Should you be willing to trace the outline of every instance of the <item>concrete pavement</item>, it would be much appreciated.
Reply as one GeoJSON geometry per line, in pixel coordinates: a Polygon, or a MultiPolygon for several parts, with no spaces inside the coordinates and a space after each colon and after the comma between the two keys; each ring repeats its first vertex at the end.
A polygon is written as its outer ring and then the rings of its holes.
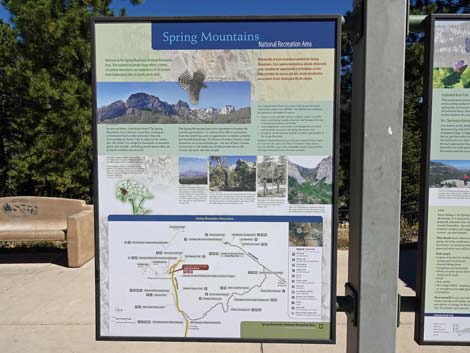
{"type": "MultiPolygon", "coordinates": [[[[206,343],[167,343],[145,342],[95,342],[94,301],[94,265],[93,260],[79,269],[65,268],[66,259],[64,252],[40,253],[27,253],[23,255],[16,252],[2,251],[0,257],[0,352],[5,353],[123,353],[220,353],[236,352],[241,353],[302,353],[308,352],[323,353],[344,353],[346,341],[346,318],[344,313],[337,313],[337,345],[264,344],[262,351],[260,344],[206,343]]],[[[437,347],[419,346],[413,341],[414,313],[402,313],[401,326],[398,330],[397,353],[438,353],[447,352],[451,353],[470,352],[470,347],[437,347]]],[[[343,295],[347,274],[347,251],[338,251],[338,295],[343,295]]],[[[400,294],[405,295],[414,295],[413,290],[400,280],[400,294]]]]}

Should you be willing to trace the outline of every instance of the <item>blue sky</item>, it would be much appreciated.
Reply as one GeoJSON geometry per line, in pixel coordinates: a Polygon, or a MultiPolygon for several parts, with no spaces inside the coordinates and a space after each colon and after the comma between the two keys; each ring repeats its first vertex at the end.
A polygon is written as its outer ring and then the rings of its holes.
{"type": "MultiPolygon", "coordinates": [[[[143,5],[132,6],[128,0],[114,0],[111,6],[117,15],[120,8],[126,8],[128,16],[193,16],[216,15],[261,15],[284,14],[343,14],[352,8],[353,0],[287,0],[235,0],[233,1],[221,0],[146,0],[143,5]]],[[[9,13],[0,4],[0,18],[8,21],[9,17],[9,13]]]]}
{"type": "Polygon", "coordinates": [[[4,22],[9,22],[9,18],[10,16],[8,12],[3,6],[3,5],[0,4],[0,19],[4,20],[4,22]]]}
{"type": "Polygon", "coordinates": [[[130,5],[128,0],[113,0],[112,7],[117,14],[120,8],[125,7],[129,16],[192,16],[215,15],[248,15],[279,14],[343,14],[352,8],[353,0],[335,0],[331,1],[319,0],[238,0],[231,1],[223,0],[146,0],[143,5],[134,6],[130,5]]]}
{"type": "Polygon", "coordinates": [[[228,167],[229,167],[234,164],[240,159],[242,160],[251,162],[256,163],[256,156],[221,156],[222,161],[224,161],[228,167]]]}
{"type": "Polygon", "coordinates": [[[208,157],[179,157],[179,170],[180,174],[187,171],[195,171],[200,172],[207,173],[208,163],[208,157]]]}
{"type": "MultiPolygon", "coordinates": [[[[118,100],[126,100],[131,94],[141,92],[153,95],[171,104],[175,104],[179,100],[184,101],[191,105],[188,92],[182,89],[177,82],[131,82],[127,83],[121,82],[101,82],[97,84],[97,103],[98,107],[102,107],[118,100]]],[[[201,88],[199,103],[193,106],[195,108],[205,108],[209,107],[220,108],[226,105],[232,105],[237,109],[251,106],[251,90],[249,81],[226,81],[221,82],[205,82],[208,88],[201,88]]]]}
{"type": "Polygon", "coordinates": [[[448,165],[449,165],[458,169],[465,170],[467,171],[470,170],[470,160],[433,160],[432,162],[442,163],[448,165]]]}

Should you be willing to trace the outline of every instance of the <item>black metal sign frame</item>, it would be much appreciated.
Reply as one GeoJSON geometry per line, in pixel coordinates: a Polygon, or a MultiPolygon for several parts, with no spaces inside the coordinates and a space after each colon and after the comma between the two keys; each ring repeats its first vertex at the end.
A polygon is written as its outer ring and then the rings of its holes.
{"type": "Polygon", "coordinates": [[[425,50],[424,101],[425,112],[422,123],[423,128],[422,139],[420,201],[419,204],[420,208],[419,223],[420,224],[419,233],[417,264],[417,276],[416,287],[417,309],[415,313],[415,333],[414,337],[416,342],[421,345],[467,346],[469,346],[470,342],[440,341],[430,341],[424,339],[424,332],[425,296],[426,280],[427,272],[426,263],[427,257],[434,255],[427,252],[427,246],[429,199],[430,164],[431,142],[432,110],[433,77],[434,59],[435,22],[440,20],[451,21],[465,20],[470,22],[470,15],[450,14],[434,14],[426,17],[425,34],[425,50]]]}
{"type": "Polygon", "coordinates": [[[93,99],[93,146],[94,168],[94,201],[95,239],[95,284],[96,326],[96,339],[110,341],[163,341],[186,342],[234,342],[299,343],[334,344],[336,331],[336,278],[337,266],[336,262],[337,242],[337,220],[339,172],[339,112],[340,92],[341,28],[342,20],[340,15],[303,15],[301,16],[247,16],[225,17],[97,17],[91,18],[92,47],[92,77],[93,99]],[[157,337],[117,336],[104,336],[101,332],[100,271],[100,250],[99,227],[98,161],[97,108],[96,81],[96,54],[95,25],[106,23],[132,23],[153,22],[167,23],[204,22],[208,23],[235,22],[290,22],[295,21],[316,22],[329,21],[335,23],[335,60],[334,83],[334,111],[333,134],[333,193],[332,216],[331,244],[330,313],[330,336],[328,340],[282,339],[210,338],[157,337]]]}

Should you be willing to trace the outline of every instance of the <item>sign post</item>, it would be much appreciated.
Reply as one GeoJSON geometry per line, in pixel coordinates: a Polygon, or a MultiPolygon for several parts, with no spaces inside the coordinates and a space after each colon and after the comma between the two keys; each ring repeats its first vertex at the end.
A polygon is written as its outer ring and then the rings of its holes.
{"type": "Polygon", "coordinates": [[[178,18],[94,18],[93,31],[95,158],[95,186],[97,340],[162,340],[333,343],[335,339],[336,213],[338,166],[339,41],[341,29],[339,16],[292,17],[178,18]]]}
{"type": "Polygon", "coordinates": [[[396,1],[370,0],[355,2],[357,13],[362,14],[362,36],[353,45],[354,60],[353,71],[351,153],[350,236],[348,274],[349,285],[356,290],[358,301],[356,322],[348,322],[347,353],[395,353],[398,303],[398,275],[401,172],[405,44],[406,34],[406,16],[407,4],[405,0],[396,1]]]}
{"type": "Polygon", "coordinates": [[[425,100],[427,111],[427,123],[428,129],[424,135],[424,147],[422,175],[422,189],[419,276],[417,294],[420,304],[416,317],[416,341],[422,344],[457,345],[470,345],[470,339],[470,15],[433,15],[428,18],[427,35],[427,77],[425,100]]]}

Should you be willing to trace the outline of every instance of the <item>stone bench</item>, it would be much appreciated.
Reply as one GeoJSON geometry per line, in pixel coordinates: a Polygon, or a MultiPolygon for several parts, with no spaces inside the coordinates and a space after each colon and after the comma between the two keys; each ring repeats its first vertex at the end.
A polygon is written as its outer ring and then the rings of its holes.
{"type": "Polygon", "coordinates": [[[0,201],[0,241],[67,241],[68,267],[80,267],[94,256],[94,246],[93,205],[87,205],[83,200],[42,197],[2,197],[0,201]]]}

